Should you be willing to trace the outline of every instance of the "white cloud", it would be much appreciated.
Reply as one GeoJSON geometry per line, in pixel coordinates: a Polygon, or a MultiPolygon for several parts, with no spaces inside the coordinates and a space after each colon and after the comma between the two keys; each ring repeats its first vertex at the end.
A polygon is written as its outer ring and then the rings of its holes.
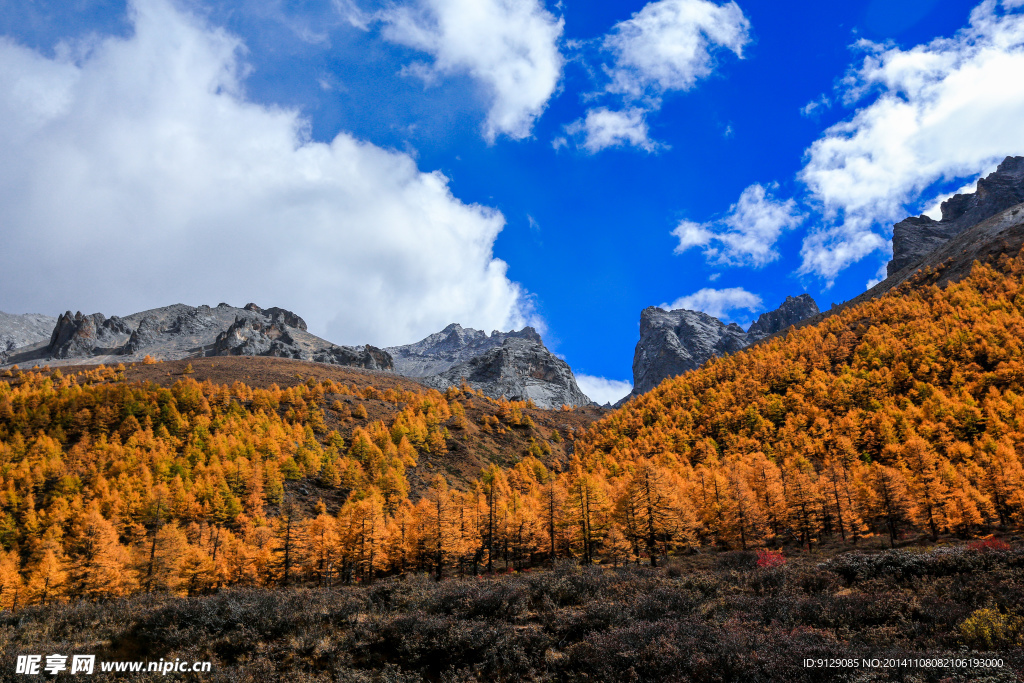
{"type": "Polygon", "coordinates": [[[749,41],[749,22],[735,1],[722,5],[706,0],[661,0],[649,3],[629,19],[616,24],[604,40],[604,47],[614,55],[614,63],[607,70],[611,80],[608,91],[636,99],[659,95],[671,90],[689,91],[700,79],[708,77],[714,69],[714,52],[721,47],[742,58],[742,49],[749,41]]]}
{"type": "Polygon", "coordinates": [[[740,287],[722,289],[704,288],[692,294],[679,298],[670,304],[663,303],[660,307],[666,310],[684,309],[702,311],[721,320],[730,320],[732,311],[744,310],[754,313],[762,309],[762,301],[760,297],[740,287]]]}
{"type": "Polygon", "coordinates": [[[908,49],[861,43],[868,54],[843,82],[843,99],[851,103],[867,97],[873,98],[849,119],[828,129],[807,151],[808,163],[799,175],[823,210],[828,225],[808,235],[802,249],[801,274],[814,274],[830,281],[845,267],[873,252],[885,248],[891,223],[920,207],[921,194],[936,182],[975,177],[1008,155],[1024,153],[1024,78],[1024,16],[1013,10],[1022,4],[987,0],[972,11],[970,25],[951,38],[942,38],[908,49]]]}
{"type": "MultiPolygon", "coordinates": [[[[602,93],[590,93],[589,98],[610,93],[623,101],[622,109],[617,111],[604,107],[590,108],[584,118],[566,126],[567,133],[583,140],[580,146],[592,154],[610,147],[631,146],[648,152],[667,147],[650,139],[645,115],[660,108],[665,92],[690,90],[701,80],[711,75],[715,67],[715,53],[725,48],[742,58],[742,49],[749,41],[749,22],[735,1],[720,5],[708,0],[659,0],[647,4],[630,18],[616,24],[601,42],[611,59],[603,68],[609,80],[602,93]]],[[[559,137],[554,143],[556,149],[567,142],[559,137]]],[[[733,133],[730,125],[725,132],[725,138],[733,133]]]]}
{"type": "Polygon", "coordinates": [[[887,278],[887,268],[888,262],[883,262],[874,276],[866,282],[865,290],[870,289],[887,278]]]}
{"type": "Polygon", "coordinates": [[[378,15],[385,23],[384,36],[389,40],[429,53],[435,58],[428,71],[435,74],[468,74],[487,88],[492,99],[484,130],[485,138],[492,142],[499,134],[519,139],[529,137],[534,122],[541,114],[559,82],[564,61],[557,44],[565,23],[546,10],[541,0],[414,0],[413,4],[393,7],[378,15]]]}
{"type": "Polygon", "coordinates": [[[579,388],[593,401],[602,405],[609,403],[613,404],[630,393],[633,387],[632,382],[616,380],[576,373],[575,377],[579,388]]]}
{"type": "Polygon", "coordinates": [[[693,247],[701,247],[705,257],[709,262],[720,265],[742,265],[761,267],[777,259],[779,254],[774,247],[783,231],[794,228],[805,219],[798,211],[794,199],[775,200],[767,190],[778,187],[773,184],[767,188],[757,183],[744,189],[737,203],[731,206],[727,215],[721,220],[700,224],[683,220],[671,233],[680,240],[674,253],[682,253],[693,247]]]}
{"type": "Polygon", "coordinates": [[[333,5],[337,13],[348,23],[354,27],[365,31],[369,30],[369,26],[372,20],[372,16],[360,9],[354,0],[333,0],[333,5]]]}
{"type": "Polygon", "coordinates": [[[603,107],[588,110],[585,118],[568,125],[564,128],[568,134],[583,140],[578,146],[593,154],[610,147],[633,146],[649,152],[655,152],[661,145],[652,141],[649,137],[644,110],[637,108],[632,108],[622,111],[613,111],[603,107]]]}
{"type": "Polygon", "coordinates": [[[822,95],[818,100],[813,100],[800,109],[801,115],[805,117],[810,117],[816,115],[816,112],[823,108],[830,108],[832,104],[831,100],[826,95],[822,95]]]}
{"type": "Polygon", "coordinates": [[[117,315],[177,302],[277,305],[294,310],[308,320],[311,330],[340,343],[398,344],[413,341],[454,321],[484,329],[507,329],[529,321],[528,297],[506,275],[506,264],[492,256],[492,245],[505,220],[496,209],[459,202],[440,173],[421,173],[411,157],[341,134],[328,144],[308,140],[309,123],[295,111],[259,105],[244,98],[240,40],[161,0],[136,0],[131,4],[132,36],[96,40],[86,53],[61,48],[54,59],[0,38],[0,216],[4,243],[0,253],[0,309],[59,312],[69,308],[117,315]]]}
{"type": "MultiPolygon", "coordinates": [[[[976,191],[977,185],[977,179],[975,179],[954,191],[942,194],[931,201],[921,212],[922,215],[926,215],[936,220],[941,220],[942,215],[941,210],[941,204],[947,200],[958,194],[972,194],[976,191]]],[[[995,167],[988,170],[989,173],[995,171],[995,167]]],[[[979,175],[987,175],[988,173],[983,172],[979,175]]]]}

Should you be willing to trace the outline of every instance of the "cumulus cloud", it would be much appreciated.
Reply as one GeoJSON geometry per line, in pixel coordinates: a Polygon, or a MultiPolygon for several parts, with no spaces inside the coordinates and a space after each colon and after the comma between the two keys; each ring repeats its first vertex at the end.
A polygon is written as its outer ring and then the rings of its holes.
{"type": "Polygon", "coordinates": [[[0,218],[3,228],[1,309],[57,312],[69,308],[117,315],[176,302],[242,305],[248,301],[293,309],[309,321],[311,330],[339,343],[399,344],[417,339],[454,321],[484,329],[507,329],[528,322],[528,297],[506,276],[506,264],[492,256],[492,245],[505,220],[497,210],[455,199],[443,174],[421,172],[411,157],[341,134],[326,144],[308,139],[309,123],[295,111],[255,104],[244,97],[243,45],[234,36],[174,7],[168,0],[135,0],[130,4],[131,36],[97,39],[84,51],[61,47],[53,59],[5,39],[0,41],[0,218]]]}
{"type": "Polygon", "coordinates": [[[575,377],[579,388],[593,401],[602,405],[609,403],[613,404],[630,393],[633,387],[632,383],[628,381],[613,380],[602,377],[593,376],[576,373],[575,377]]]}
{"type": "Polygon", "coordinates": [[[744,190],[736,204],[731,206],[727,215],[721,220],[701,224],[683,220],[671,233],[680,240],[674,253],[682,253],[691,248],[700,247],[706,259],[712,264],[737,266],[741,265],[761,267],[779,258],[779,254],[775,249],[775,244],[783,232],[800,224],[805,217],[798,212],[794,199],[780,200],[774,199],[768,190],[777,188],[774,184],[768,188],[755,183],[744,190]]]}
{"type": "Polygon", "coordinates": [[[754,313],[762,309],[763,305],[760,297],[740,287],[719,289],[704,288],[692,294],[678,298],[670,304],[661,304],[660,308],[667,310],[683,309],[700,311],[725,321],[732,320],[732,311],[746,311],[754,313]]]}
{"type": "Polygon", "coordinates": [[[632,146],[652,153],[662,146],[650,139],[644,110],[640,108],[632,108],[622,111],[614,111],[601,107],[588,110],[584,118],[566,126],[565,130],[569,135],[582,140],[578,146],[593,154],[610,147],[632,146]]]}
{"type": "Polygon", "coordinates": [[[629,19],[616,24],[604,40],[604,46],[613,56],[613,64],[606,69],[611,80],[606,90],[635,99],[658,96],[670,90],[689,91],[698,81],[712,74],[715,64],[715,51],[725,48],[742,58],[742,49],[749,41],[749,22],[735,1],[720,5],[708,0],[660,0],[646,5],[629,19]]]}
{"type": "MultiPolygon", "coordinates": [[[[616,24],[602,40],[602,47],[611,60],[603,67],[608,80],[603,92],[591,95],[611,94],[622,101],[622,110],[615,111],[603,106],[588,109],[585,117],[566,126],[567,133],[581,140],[578,145],[592,154],[609,147],[628,145],[651,153],[663,146],[649,138],[645,115],[660,108],[662,98],[668,91],[687,91],[712,74],[716,65],[716,54],[724,49],[742,58],[742,49],[749,41],[749,22],[735,1],[720,5],[708,0],[660,0],[647,4],[630,18],[616,24]]],[[[560,137],[555,147],[566,142],[560,137]]],[[[729,137],[731,127],[724,133],[729,137]]]]}
{"type": "Polygon", "coordinates": [[[416,0],[413,4],[392,7],[379,15],[385,23],[384,38],[429,53],[435,59],[431,65],[419,65],[415,71],[426,78],[444,74],[467,74],[486,87],[492,100],[484,129],[485,138],[492,142],[499,134],[519,139],[529,137],[534,122],[541,114],[559,82],[564,59],[557,47],[565,22],[546,10],[541,0],[416,0]]]}
{"type": "Polygon", "coordinates": [[[972,178],[996,165],[1004,156],[1024,152],[1024,78],[1024,21],[1020,2],[986,0],[972,11],[969,25],[950,38],[942,38],[908,49],[860,42],[867,54],[843,82],[840,95],[847,104],[865,102],[850,119],[831,127],[807,150],[807,162],[800,176],[824,214],[826,225],[808,235],[803,245],[801,272],[831,280],[847,266],[888,245],[888,232],[893,222],[931,202],[923,195],[936,183],[972,178]]]}

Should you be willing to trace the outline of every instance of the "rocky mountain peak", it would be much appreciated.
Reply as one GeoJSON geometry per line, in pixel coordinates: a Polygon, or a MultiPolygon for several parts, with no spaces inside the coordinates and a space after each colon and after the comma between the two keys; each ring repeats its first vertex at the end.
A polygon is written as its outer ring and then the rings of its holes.
{"type": "Polygon", "coordinates": [[[640,340],[636,346],[633,363],[634,395],[646,393],[666,378],[678,375],[697,368],[711,357],[737,351],[749,343],[746,333],[736,324],[727,325],[704,312],[681,309],[669,311],[656,307],[649,307],[642,310],[640,325],[640,340]]]}
{"type": "Polygon", "coordinates": [[[101,313],[83,315],[79,310],[73,317],[70,311],[59,316],[52,332],[47,352],[51,358],[62,359],[92,354],[95,349],[106,347],[112,349],[119,346],[120,336],[130,333],[130,328],[117,316],[108,319],[101,313]]]}
{"type": "Polygon", "coordinates": [[[887,275],[892,276],[904,268],[917,264],[926,256],[954,237],[975,225],[1011,207],[1024,202],[1024,156],[1008,157],[997,168],[995,172],[978,180],[975,192],[955,195],[941,204],[942,220],[936,221],[928,216],[910,217],[894,225],[893,236],[893,258],[887,266],[887,275]]]}
{"type": "Polygon", "coordinates": [[[542,338],[533,326],[526,326],[518,333],[518,337],[542,344],[542,338]]]}
{"type": "Polygon", "coordinates": [[[82,359],[86,362],[128,362],[141,360],[146,354],[158,359],[171,360],[217,355],[275,356],[389,371],[392,367],[391,357],[385,352],[372,346],[356,347],[338,346],[309,333],[304,320],[293,312],[277,307],[263,308],[251,303],[239,309],[223,303],[214,308],[204,305],[196,307],[180,304],[144,311],[120,318],[115,316],[108,319],[101,313],[86,315],[69,311],[57,318],[45,347],[27,346],[12,351],[4,350],[3,363],[28,363],[41,361],[82,359]]]}
{"type": "Polygon", "coordinates": [[[588,405],[592,402],[579,388],[569,365],[555,356],[533,335],[513,336],[505,334],[499,346],[490,348],[440,373],[419,379],[423,384],[442,390],[465,383],[489,397],[523,401],[532,400],[538,407],[551,409],[566,405],[577,407],[588,405]]]}
{"type": "Polygon", "coordinates": [[[785,300],[776,310],[764,313],[747,330],[748,335],[758,338],[762,338],[787,329],[791,326],[820,312],[816,303],[811,296],[805,293],[798,296],[787,296],[785,300]]]}
{"type": "Polygon", "coordinates": [[[399,346],[388,347],[384,349],[394,358],[395,372],[410,377],[425,377],[441,373],[454,366],[467,361],[492,349],[501,347],[505,340],[511,338],[527,339],[538,344],[542,344],[541,338],[534,328],[526,327],[519,331],[502,332],[495,330],[488,334],[481,330],[463,327],[457,323],[451,323],[439,332],[434,333],[415,343],[399,346]]]}
{"type": "Polygon", "coordinates": [[[504,397],[510,400],[533,400],[539,407],[556,408],[562,405],[582,406],[592,403],[580,390],[568,365],[552,354],[544,345],[540,336],[532,326],[518,331],[503,332],[496,330],[489,333],[453,323],[413,344],[385,348],[393,359],[395,372],[416,379],[426,385],[440,389],[461,385],[463,379],[473,388],[494,399],[504,397]]]}
{"type": "MultiPolygon", "coordinates": [[[[307,330],[307,324],[300,316],[288,310],[278,307],[274,307],[263,309],[251,302],[242,308],[265,316],[279,323],[305,331],[307,330]]],[[[221,304],[223,307],[227,304],[221,304]]]]}
{"type": "Polygon", "coordinates": [[[735,352],[771,334],[781,331],[802,320],[818,313],[818,306],[808,294],[790,296],[775,310],[762,314],[746,333],[737,323],[726,324],[705,312],[682,309],[667,311],[657,307],[649,307],[642,310],[640,324],[640,338],[635,350],[633,365],[634,390],[629,397],[648,392],[664,380],[698,368],[711,358],[735,352]]]}

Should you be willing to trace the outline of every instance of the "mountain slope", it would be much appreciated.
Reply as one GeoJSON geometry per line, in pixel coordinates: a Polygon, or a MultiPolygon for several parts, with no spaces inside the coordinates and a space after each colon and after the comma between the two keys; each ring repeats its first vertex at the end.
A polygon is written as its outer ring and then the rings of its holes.
{"type": "Polygon", "coordinates": [[[919,529],[931,533],[972,533],[989,526],[1024,523],[1024,353],[1024,259],[1003,257],[997,267],[976,266],[967,277],[942,289],[930,283],[927,273],[885,296],[847,309],[814,326],[807,326],[727,357],[713,359],[700,369],[667,381],[594,425],[577,447],[585,468],[616,480],[648,460],[672,475],[686,505],[692,505],[694,532],[727,543],[743,543],[793,533],[806,544],[831,536],[856,537],[867,532],[884,533],[896,539],[903,530],[919,529]]]}
{"type": "Polygon", "coordinates": [[[0,310],[0,365],[4,362],[5,357],[17,348],[41,343],[49,338],[57,319],[53,317],[39,314],[26,314],[18,315],[5,313],[0,310]]]}
{"type": "Polygon", "coordinates": [[[993,263],[1003,255],[1016,256],[1024,245],[1024,203],[1012,203],[1024,195],[1024,157],[1007,157],[1000,166],[1006,173],[999,173],[998,182],[987,183],[995,174],[979,181],[976,193],[955,196],[942,204],[943,214],[951,217],[944,231],[939,223],[925,217],[909,218],[894,226],[894,259],[887,266],[887,277],[856,297],[797,323],[797,327],[816,324],[836,313],[878,297],[913,278],[922,270],[931,269],[928,281],[941,285],[960,280],[971,272],[974,262],[993,263]],[[924,236],[906,227],[926,220],[940,227],[924,236]]]}
{"type": "Polygon", "coordinates": [[[966,279],[943,288],[915,281],[886,296],[671,378],[585,430],[594,410],[539,411],[522,402],[497,401],[453,386],[442,395],[396,375],[270,358],[209,358],[72,371],[8,372],[0,383],[0,603],[7,608],[16,593],[28,601],[107,597],[156,589],[182,593],[224,586],[371,581],[382,572],[429,571],[439,577],[572,557],[585,564],[658,559],[698,544],[734,548],[855,543],[874,535],[896,544],[911,534],[978,536],[1024,524],[1024,259],[1003,258],[997,267],[977,266],[966,279]],[[252,382],[213,383],[220,376],[252,382]]]}
{"type": "Polygon", "coordinates": [[[893,276],[904,268],[914,266],[926,258],[933,251],[966,230],[1003,211],[1024,202],[1024,157],[1006,157],[993,173],[978,180],[975,192],[955,195],[941,204],[941,220],[937,221],[925,215],[908,218],[895,225],[893,231],[893,258],[887,266],[887,276],[893,276]]]}

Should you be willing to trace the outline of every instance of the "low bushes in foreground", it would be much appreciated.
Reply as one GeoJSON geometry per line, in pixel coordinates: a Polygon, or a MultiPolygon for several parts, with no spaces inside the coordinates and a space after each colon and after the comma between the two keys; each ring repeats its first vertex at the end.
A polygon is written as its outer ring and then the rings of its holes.
{"type": "MultiPolygon", "coordinates": [[[[580,568],[567,563],[545,571],[435,582],[425,575],[389,578],[364,587],[226,590],[203,598],[142,595],[101,603],[85,601],[0,613],[0,679],[33,680],[13,675],[17,654],[89,653],[101,660],[210,660],[214,666],[200,681],[613,681],[1018,680],[1024,673],[1024,547],[979,549],[963,546],[927,550],[844,553],[829,558],[799,555],[769,559],[750,553],[708,553],[674,559],[668,567],[580,568]],[[886,660],[938,659],[950,659],[951,667],[884,667],[886,660]],[[855,660],[860,664],[837,668],[806,667],[805,660],[855,660]],[[960,665],[973,659],[1002,661],[1002,667],[960,665]]],[[[131,681],[169,680],[157,673],[131,674],[131,681]]],[[[127,680],[123,674],[96,674],[93,680],[127,680]]]]}

